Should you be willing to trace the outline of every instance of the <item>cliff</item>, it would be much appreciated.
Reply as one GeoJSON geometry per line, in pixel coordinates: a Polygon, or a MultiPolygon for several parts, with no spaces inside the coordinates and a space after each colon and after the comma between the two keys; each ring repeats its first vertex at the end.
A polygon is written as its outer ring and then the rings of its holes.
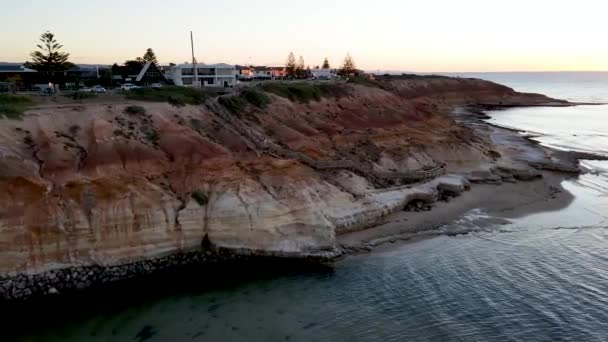
{"type": "MultiPolygon", "coordinates": [[[[492,143],[445,115],[449,109],[462,105],[514,105],[565,104],[540,95],[518,93],[509,88],[481,80],[432,77],[419,77],[404,79],[387,79],[369,82],[306,86],[318,90],[310,100],[290,96],[274,86],[254,90],[269,100],[257,105],[242,100],[238,112],[212,98],[206,105],[177,107],[164,103],[129,101],[105,103],[98,101],[32,108],[21,121],[0,120],[0,280],[6,281],[21,274],[36,275],[77,267],[122,265],[197,250],[208,241],[212,246],[245,253],[291,256],[324,255],[335,251],[336,234],[368,227],[392,211],[399,210],[413,198],[436,196],[437,188],[454,186],[454,177],[433,178],[441,174],[498,163],[500,158],[492,143]],[[401,186],[416,180],[424,184],[416,190],[401,186]]],[[[467,185],[465,180],[456,180],[456,187],[467,185]]]]}

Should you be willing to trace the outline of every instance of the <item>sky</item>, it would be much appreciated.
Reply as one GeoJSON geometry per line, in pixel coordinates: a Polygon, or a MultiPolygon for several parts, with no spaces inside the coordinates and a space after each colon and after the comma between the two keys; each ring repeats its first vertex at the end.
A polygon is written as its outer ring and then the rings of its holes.
{"type": "Polygon", "coordinates": [[[608,70],[608,1],[602,0],[415,0],[170,0],[112,0],[94,1],[72,0],[0,0],[3,15],[0,24],[0,61],[21,62],[28,60],[41,34],[49,29],[71,55],[71,61],[78,64],[111,64],[142,56],[147,48],[152,48],[161,63],[183,63],[191,59],[189,32],[194,31],[196,55],[198,62],[265,65],[284,65],[287,55],[292,51],[312,67],[321,63],[326,56],[333,66],[338,66],[349,52],[359,68],[371,71],[380,70],[429,72],[504,71],[580,71],[608,70]]]}

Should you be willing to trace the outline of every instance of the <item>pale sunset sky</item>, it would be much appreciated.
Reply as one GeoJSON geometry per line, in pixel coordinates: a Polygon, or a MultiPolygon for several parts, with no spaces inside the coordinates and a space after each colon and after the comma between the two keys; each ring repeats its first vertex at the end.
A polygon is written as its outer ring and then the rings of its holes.
{"type": "Polygon", "coordinates": [[[518,0],[502,1],[480,0],[298,0],[104,0],[100,1],[64,0],[0,0],[3,15],[0,23],[0,61],[21,62],[28,60],[40,34],[47,30],[52,31],[71,55],[71,61],[78,64],[111,64],[142,56],[148,47],[152,47],[161,63],[182,63],[190,59],[189,31],[194,30],[197,60],[207,63],[224,62],[234,64],[283,65],[289,52],[302,56],[311,67],[321,63],[325,55],[335,67],[350,53],[359,67],[366,70],[393,70],[426,72],[608,70],[608,0],[518,0]]]}

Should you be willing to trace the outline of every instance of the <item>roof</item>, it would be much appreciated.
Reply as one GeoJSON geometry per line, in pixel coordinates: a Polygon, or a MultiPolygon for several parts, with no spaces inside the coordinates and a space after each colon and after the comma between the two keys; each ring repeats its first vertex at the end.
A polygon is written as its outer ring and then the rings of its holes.
{"type": "MultiPolygon", "coordinates": [[[[208,64],[201,63],[197,63],[197,68],[212,68],[235,69],[235,65],[228,64],[224,63],[208,64]]],[[[186,64],[180,64],[175,67],[184,68],[192,68],[192,64],[188,63],[184,63],[186,64]]]]}
{"type": "Polygon", "coordinates": [[[32,73],[37,71],[25,67],[21,64],[10,64],[6,63],[8,64],[0,64],[0,73],[32,73]]]}
{"type": "Polygon", "coordinates": [[[143,78],[145,74],[152,65],[156,66],[156,69],[161,73],[159,74],[163,77],[165,77],[165,76],[157,66],[151,62],[149,61],[145,63],[138,75],[136,79],[136,82],[140,82],[143,78]]]}
{"type": "Polygon", "coordinates": [[[108,69],[110,68],[110,66],[104,65],[76,65],[76,66],[65,71],[72,72],[87,72],[85,71],[96,72],[99,68],[99,70],[108,69]]]}

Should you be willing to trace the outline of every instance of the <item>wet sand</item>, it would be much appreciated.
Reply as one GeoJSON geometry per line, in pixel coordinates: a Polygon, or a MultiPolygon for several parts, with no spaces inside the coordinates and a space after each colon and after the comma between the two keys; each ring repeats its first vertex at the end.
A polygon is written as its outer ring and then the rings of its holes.
{"type": "MultiPolygon", "coordinates": [[[[502,157],[497,164],[519,167],[521,166],[541,170],[542,178],[527,181],[501,182],[494,184],[472,184],[471,189],[452,199],[448,202],[442,201],[434,202],[430,211],[403,211],[390,215],[378,226],[364,230],[337,236],[338,244],[347,252],[367,251],[376,246],[401,241],[411,241],[439,235],[450,235],[467,233],[480,227],[456,230],[447,225],[473,211],[486,214],[486,218],[477,222],[488,227],[510,222],[509,220],[536,213],[556,211],[567,207],[575,197],[562,187],[562,182],[567,179],[577,177],[581,172],[577,162],[581,159],[598,159],[603,157],[554,150],[541,145],[519,131],[495,126],[483,121],[489,117],[477,108],[458,108],[451,113],[455,120],[472,128],[480,136],[492,142],[502,157]]],[[[488,165],[473,165],[458,171],[463,174],[480,169],[488,165]]]]}

